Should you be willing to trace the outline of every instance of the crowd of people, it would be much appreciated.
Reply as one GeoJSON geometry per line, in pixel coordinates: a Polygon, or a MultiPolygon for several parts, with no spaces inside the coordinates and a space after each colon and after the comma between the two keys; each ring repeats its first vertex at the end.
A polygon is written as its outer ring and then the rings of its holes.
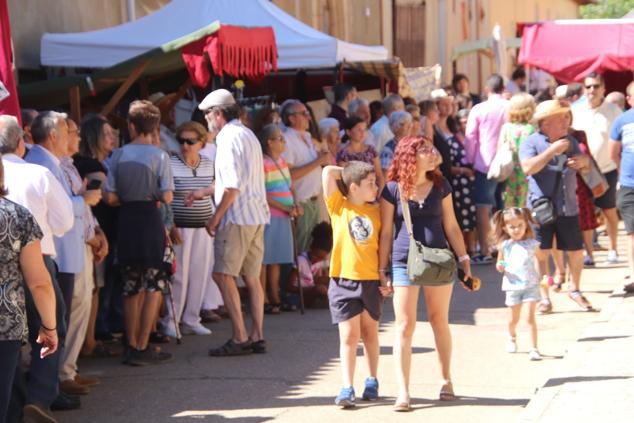
{"type": "MultiPolygon", "coordinates": [[[[408,411],[411,349],[421,285],[441,367],[440,400],[455,399],[450,369],[451,341],[448,316],[456,265],[464,289],[473,290],[471,265],[494,265],[501,274],[509,313],[507,352],[516,352],[516,327],[522,305],[528,303],[532,345],[530,360],[539,360],[535,314],[553,312],[549,294],[569,283],[568,296],[584,310],[594,310],[580,289],[582,268],[595,265],[599,221],[604,221],[609,242],[607,263],[618,263],[617,233],[620,216],[628,233],[630,277],[634,277],[634,113],[617,104],[625,98],[634,106],[634,83],[627,87],[626,96],[606,95],[603,76],[591,73],[583,81],[533,96],[525,92],[525,74],[519,69],[507,85],[500,75],[489,76],[483,96],[471,93],[467,76],[456,74],[450,86],[433,90],[424,102],[390,93],[380,101],[368,102],[349,84],[335,85],[331,115],[317,122],[307,104],[293,98],[250,118],[226,89],[214,90],[203,99],[191,120],[174,127],[174,109],[168,95],[130,102],[126,127],[115,129],[105,117],[90,113],[79,123],[60,112],[24,110],[20,119],[0,115],[0,222],[0,294],[7,300],[0,303],[0,421],[56,421],[49,411],[79,408],[79,397],[101,382],[78,372],[79,356],[117,357],[129,367],[164,363],[174,358],[157,345],[185,335],[211,335],[206,323],[230,318],[233,336],[207,352],[211,357],[267,353],[263,315],[295,310],[301,298],[308,306],[328,307],[340,333],[343,387],[335,402],[342,407],[355,406],[353,379],[357,344],[362,338],[369,371],[362,398],[369,401],[378,398],[378,325],[384,298],[393,296],[397,334],[395,343],[398,389],[395,411],[408,411]],[[249,302],[250,330],[243,314],[243,300],[249,302]]],[[[634,292],[633,281],[624,290],[634,292]]]]}

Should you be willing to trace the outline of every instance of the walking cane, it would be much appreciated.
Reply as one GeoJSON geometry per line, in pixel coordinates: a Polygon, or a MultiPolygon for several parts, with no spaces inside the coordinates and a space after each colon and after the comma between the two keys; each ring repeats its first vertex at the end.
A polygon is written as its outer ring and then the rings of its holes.
{"type": "Polygon", "coordinates": [[[179,345],[183,344],[182,343],[182,337],[179,326],[178,325],[176,320],[175,309],[173,301],[173,298],[171,284],[172,284],[171,280],[167,282],[169,299],[170,304],[173,323],[175,328],[176,336],[176,343],[179,345]]]}
{"type": "Polygon", "coordinates": [[[300,253],[298,250],[298,246],[296,232],[296,219],[291,217],[291,223],[293,243],[294,262],[297,273],[297,278],[299,294],[300,304],[300,313],[303,315],[305,312],[303,288],[299,271],[298,257],[300,253]]]}
{"type": "Polygon", "coordinates": [[[175,255],[174,246],[169,234],[166,229],[165,234],[166,238],[166,256],[170,258],[171,264],[171,273],[170,278],[167,282],[167,286],[172,317],[176,335],[176,341],[178,345],[182,344],[182,338],[180,330],[176,320],[175,309],[173,301],[172,288],[172,281],[171,276],[175,271],[175,255]]]}

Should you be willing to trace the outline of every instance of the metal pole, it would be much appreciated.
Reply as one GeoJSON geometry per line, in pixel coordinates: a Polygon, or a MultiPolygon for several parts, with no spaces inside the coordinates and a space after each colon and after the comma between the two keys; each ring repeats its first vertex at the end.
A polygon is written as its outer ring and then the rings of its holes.
{"type": "Polygon", "coordinates": [[[128,21],[130,22],[136,20],[136,12],[135,14],[136,9],[135,0],[127,0],[127,11],[128,21]]]}

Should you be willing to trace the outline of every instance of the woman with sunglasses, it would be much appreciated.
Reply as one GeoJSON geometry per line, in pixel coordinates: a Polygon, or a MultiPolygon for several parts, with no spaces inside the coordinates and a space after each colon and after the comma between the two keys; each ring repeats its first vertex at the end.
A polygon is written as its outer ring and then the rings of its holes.
{"type": "Polygon", "coordinates": [[[411,411],[409,385],[413,334],[416,326],[418,297],[422,286],[427,308],[427,315],[433,331],[441,368],[442,382],[439,400],[451,400],[455,399],[451,378],[450,367],[452,343],[448,320],[448,315],[453,283],[442,280],[426,280],[421,283],[410,281],[407,270],[410,239],[402,206],[407,205],[411,217],[413,238],[428,248],[452,248],[457,255],[465,275],[464,280],[471,277],[470,264],[461,231],[454,213],[451,186],[438,169],[440,157],[431,140],[424,137],[407,136],[399,142],[387,175],[387,182],[381,196],[380,206],[382,217],[379,252],[379,277],[393,287],[396,333],[393,351],[396,367],[398,390],[394,411],[411,411]],[[391,281],[387,275],[391,260],[391,281]]]}
{"type": "Polygon", "coordinates": [[[171,155],[171,166],[175,185],[174,199],[171,205],[174,219],[174,224],[170,231],[170,237],[173,243],[176,257],[176,271],[172,278],[172,296],[175,316],[172,315],[172,309],[168,306],[168,315],[161,320],[164,335],[176,337],[175,324],[181,324],[181,332],[185,334],[208,335],[212,333],[200,322],[200,313],[207,285],[213,283],[209,278],[213,257],[213,239],[206,233],[205,224],[214,212],[214,207],[209,192],[190,203],[185,200],[189,193],[211,186],[214,178],[214,163],[199,152],[206,143],[207,131],[202,125],[196,122],[185,122],[176,129],[176,140],[179,145],[179,153],[171,155]]]}

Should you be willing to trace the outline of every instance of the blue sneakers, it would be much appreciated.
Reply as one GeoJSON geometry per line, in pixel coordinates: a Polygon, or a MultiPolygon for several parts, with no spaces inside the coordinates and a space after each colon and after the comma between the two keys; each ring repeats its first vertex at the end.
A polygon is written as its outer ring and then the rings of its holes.
{"type": "Polygon", "coordinates": [[[355,407],[355,393],[353,387],[345,387],[341,389],[339,394],[335,400],[335,404],[343,408],[350,408],[355,407]]]}
{"type": "Polygon", "coordinates": [[[379,384],[377,379],[372,377],[368,377],[365,381],[365,387],[362,395],[362,399],[366,401],[373,401],[378,399],[378,392],[379,384]]]}

